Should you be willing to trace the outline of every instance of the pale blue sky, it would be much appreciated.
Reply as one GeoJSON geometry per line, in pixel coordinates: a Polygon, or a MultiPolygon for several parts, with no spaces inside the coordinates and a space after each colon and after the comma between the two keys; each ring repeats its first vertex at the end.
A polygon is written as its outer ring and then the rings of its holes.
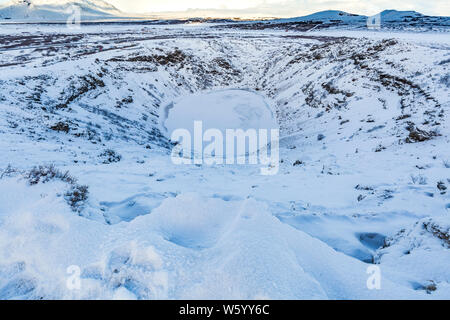
{"type": "MultiPolygon", "coordinates": [[[[204,12],[220,13],[247,16],[255,15],[278,16],[296,16],[303,15],[323,10],[332,9],[342,10],[353,13],[371,15],[385,9],[410,10],[415,10],[425,14],[434,15],[445,15],[450,16],[450,0],[189,0],[108,0],[120,9],[127,12],[132,12],[145,13],[171,11],[183,11],[191,9],[200,9],[204,12]]],[[[9,0],[0,0],[0,3],[4,3],[9,0]]]]}

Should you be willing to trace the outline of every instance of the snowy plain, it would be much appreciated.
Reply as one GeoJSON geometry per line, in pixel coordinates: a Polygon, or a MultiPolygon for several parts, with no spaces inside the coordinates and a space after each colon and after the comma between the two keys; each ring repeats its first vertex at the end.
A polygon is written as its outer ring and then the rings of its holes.
{"type": "MultiPolygon", "coordinates": [[[[216,25],[156,26],[134,25],[88,25],[74,31],[58,25],[1,25],[0,65],[0,299],[450,299],[450,195],[449,74],[450,42],[448,33],[423,33],[329,30],[302,32],[221,29],[216,25]],[[218,94],[236,89],[261,95],[270,106],[281,130],[280,171],[276,176],[262,176],[253,165],[181,166],[172,164],[170,156],[171,145],[160,117],[166,105],[211,92],[218,94]],[[52,165],[76,178],[77,184],[89,186],[88,196],[75,208],[67,197],[73,185],[63,177],[31,183],[30,169],[38,165],[52,165]],[[366,286],[371,265],[381,269],[381,289],[372,291],[366,286]],[[81,286],[73,291],[66,284],[73,274],[66,272],[70,266],[79,266],[81,286]]],[[[213,111],[205,120],[218,121],[213,111]]]]}

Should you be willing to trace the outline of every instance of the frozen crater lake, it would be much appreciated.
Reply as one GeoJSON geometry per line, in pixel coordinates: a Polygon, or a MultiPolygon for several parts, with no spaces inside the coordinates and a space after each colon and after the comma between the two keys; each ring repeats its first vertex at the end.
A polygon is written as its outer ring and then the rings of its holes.
{"type": "Polygon", "coordinates": [[[255,154],[260,149],[266,147],[271,138],[271,130],[278,129],[278,125],[270,106],[264,96],[252,91],[240,89],[227,89],[195,94],[182,97],[171,103],[164,109],[163,126],[168,138],[175,142],[179,142],[183,144],[180,148],[189,152],[182,151],[184,157],[191,157],[192,150],[196,158],[210,158],[210,156],[218,156],[222,158],[219,154],[224,154],[229,158],[236,160],[235,156],[242,156],[246,154],[255,154]],[[240,139],[245,145],[239,148],[240,139]],[[242,139],[238,138],[240,131],[242,139]],[[268,131],[259,131],[263,129],[268,131]]]}
{"type": "Polygon", "coordinates": [[[278,125],[269,103],[264,96],[252,91],[240,89],[229,89],[223,90],[212,91],[185,96],[179,98],[165,108],[163,118],[164,126],[169,137],[174,130],[179,129],[187,129],[193,135],[194,121],[202,121],[203,129],[205,131],[209,129],[217,129],[221,131],[225,134],[226,129],[240,129],[244,130],[253,129],[277,129],[278,125]]]}

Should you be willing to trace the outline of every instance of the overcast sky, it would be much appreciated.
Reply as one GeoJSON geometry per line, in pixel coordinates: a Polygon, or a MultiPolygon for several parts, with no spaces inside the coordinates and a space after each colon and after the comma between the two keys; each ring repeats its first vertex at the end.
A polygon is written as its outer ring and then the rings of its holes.
{"type": "MultiPolygon", "coordinates": [[[[341,10],[353,13],[370,15],[375,14],[384,9],[413,10],[430,15],[443,15],[450,16],[450,0],[110,0],[106,0],[125,12],[149,13],[153,13],[172,11],[183,11],[191,9],[200,9],[204,12],[212,11],[211,12],[246,16],[250,15],[283,16],[296,16],[303,15],[323,10],[334,9],[341,10]]],[[[8,0],[0,0],[0,3],[6,2],[8,0]]]]}

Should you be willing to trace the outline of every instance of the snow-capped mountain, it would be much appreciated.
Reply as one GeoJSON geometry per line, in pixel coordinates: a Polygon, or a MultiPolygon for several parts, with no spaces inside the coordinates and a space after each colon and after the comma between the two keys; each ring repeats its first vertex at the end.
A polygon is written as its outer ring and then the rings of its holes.
{"type": "Polygon", "coordinates": [[[381,17],[386,21],[402,21],[406,19],[412,19],[416,18],[416,19],[424,17],[424,15],[418,12],[414,11],[405,11],[389,10],[385,10],[381,12],[380,13],[381,17]]]}
{"type": "Polygon", "coordinates": [[[71,7],[74,6],[78,7],[80,10],[82,20],[107,18],[124,16],[125,14],[111,4],[101,0],[11,0],[11,1],[1,6],[0,7],[0,19],[22,20],[49,21],[65,20],[72,14],[71,7]]]}
{"type": "MultiPolygon", "coordinates": [[[[304,16],[285,19],[278,19],[262,21],[254,21],[250,23],[242,24],[236,24],[237,28],[252,29],[261,29],[274,28],[287,29],[301,31],[308,31],[314,29],[342,28],[347,29],[363,29],[367,28],[368,16],[349,13],[343,11],[333,10],[327,10],[304,16]]],[[[450,17],[440,16],[429,16],[413,11],[385,10],[373,16],[379,16],[380,29],[419,31],[446,31],[450,30],[450,17]]]]}
{"type": "Polygon", "coordinates": [[[305,16],[286,19],[280,19],[275,21],[294,22],[319,21],[324,22],[332,22],[336,21],[353,22],[351,23],[359,22],[363,22],[368,17],[360,15],[348,13],[343,11],[335,10],[325,10],[327,11],[316,12],[316,13],[305,16]]]}
{"type": "MultiPolygon", "coordinates": [[[[298,17],[291,18],[287,19],[278,19],[274,21],[299,22],[330,22],[337,22],[352,23],[365,22],[368,16],[355,14],[337,10],[327,10],[314,13],[309,15],[298,17]]],[[[389,10],[385,10],[377,14],[386,22],[399,22],[416,21],[420,19],[429,18],[446,18],[444,17],[433,17],[427,16],[415,11],[405,11],[389,10]]]]}

